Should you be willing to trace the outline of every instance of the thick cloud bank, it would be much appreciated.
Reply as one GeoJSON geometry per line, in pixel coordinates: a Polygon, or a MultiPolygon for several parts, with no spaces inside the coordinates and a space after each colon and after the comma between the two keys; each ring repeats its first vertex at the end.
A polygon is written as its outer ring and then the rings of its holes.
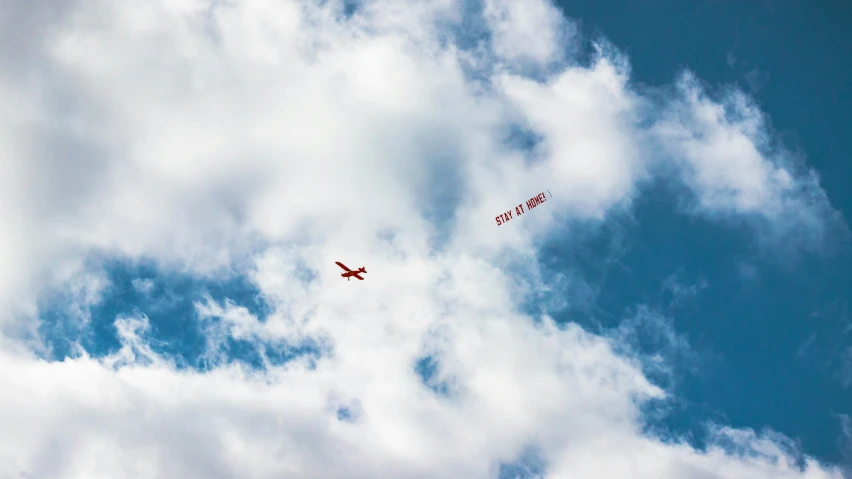
{"type": "MultiPolygon", "coordinates": [[[[834,218],[816,179],[773,142],[757,108],[737,92],[712,100],[688,72],[665,94],[647,98],[631,87],[628,60],[602,42],[590,62],[580,62],[581,42],[576,26],[545,1],[376,1],[162,0],[39,2],[7,0],[0,7],[2,108],[0,112],[0,309],[4,334],[0,361],[0,477],[396,478],[581,477],[610,478],[838,478],[840,472],[807,459],[801,467],[783,439],[722,428],[706,452],[643,435],[642,405],[667,394],[647,379],[638,360],[618,354],[610,339],[520,312],[525,297],[547,287],[537,279],[536,244],[545,235],[569,234],[572,220],[603,221],[657,180],[680,186],[690,215],[747,222],[768,245],[818,248],[834,218]],[[261,369],[229,364],[203,371],[175,366],[177,359],[155,347],[149,318],[135,310],[119,311],[114,319],[121,348],[102,356],[90,352],[59,362],[39,345],[40,299],[58,291],[73,299],[66,315],[84,326],[109,283],[98,265],[103,257],[153,261],[161,268],[205,278],[247,276],[272,308],[264,320],[236,303],[209,298],[196,304],[197,318],[219,318],[207,332],[210,346],[227,337],[260,343],[314,341],[324,354],[261,369]],[[497,229],[493,217],[548,188],[554,194],[545,204],[497,229]],[[338,275],[334,260],[368,268],[367,282],[344,282],[338,275]],[[471,233],[432,254],[405,257],[465,231],[471,233]]],[[[156,286],[140,277],[133,286],[146,295],[156,286]]]]}

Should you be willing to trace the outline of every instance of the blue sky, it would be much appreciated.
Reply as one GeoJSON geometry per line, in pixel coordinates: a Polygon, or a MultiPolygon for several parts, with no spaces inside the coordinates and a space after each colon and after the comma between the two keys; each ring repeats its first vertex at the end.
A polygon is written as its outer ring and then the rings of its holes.
{"type": "Polygon", "coordinates": [[[19,21],[9,25],[0,13],[0,32],[28,48],[5,52],[16,59],[0,70],[12,107],[0,115],[0,142],[10,154],[0,177],[0,258],[0,348],[0,429],[0,461],[0,474],[28,477],[129,477],[131,468],[148,477],[393,477],[706,479],[731,477],[837,479],[852,456],[852,239],[847,222],[852,215],[852,140],[845,133],[852,124],[852,34],[852,9],[837,2],[816,7],[790,2],[568,2],[492,0],[278,2],[138,1],[120,7],[88,0],[53,15],[24,1],[6,5],[19,21]],[[549,201],[504,225],[494,226],[493,216],[549,189],[549,201]],[[342,281],[334,261],[369,270],[364,281],[342,281]]]}
{"type": "MultiPolygon", "coordinates": [[[[599,306],[608,314],[620,318],[633,303],[646,301],[665,308],[672,297],[664,291],[662,280],[677,272],[687,284],[707,280],[708,287],[671,313],[676,328],[705,359],[696,374],[685,374],[680,389],[688,409],[671,422],[677,428],[697,417],[721,417],[735,425],[759,428],[770,427],[801,440],[806,451],[836,462],[841,459],[839,414],[850,414],[852,387],[846,350],[852,345],[850,306],[852,302],[852,257],[848,241],[825,255],[810,255],[794,263],[761,252],[738,229],[718,230],[678,217],[664,200],[651,197],[636,209],[636,225],[622,231],[628,250],[620,259],[619,267],[606,269],[599,306]]],[[[841,2],[808,3],[794,2],[564,2],[559,3],[568,15],[581,19],[585,32],[603,34],[630,55],[634,81],[655,84],[668,82],[685,66],[716,88],[735,83],[755,97],[789,147],[800,149],[817,172],[832,204],[848,219],[852,213],[852,191],[847,187],[852,174],[852,139],[846,133],[852,125],[852,62],[851,8],[841,2]],[[752,71],[766,82],[749,84],[752,71]]],[[[557,239],[553,241],[554,254],[559,256],[557,239]]]]}

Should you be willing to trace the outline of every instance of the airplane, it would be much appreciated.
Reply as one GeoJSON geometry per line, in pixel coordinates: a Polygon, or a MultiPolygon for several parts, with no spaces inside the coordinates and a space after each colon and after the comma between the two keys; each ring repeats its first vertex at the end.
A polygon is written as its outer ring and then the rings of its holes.
{"type": "Polygon", "coordinates": [[[351,270],[340,262],[334,262],[339,266],[347,272],[341,274],[342,277],[346,277],[348,281],[353,276],[360,280],[366,279],[358,275],[361,273],[367,273],[366,269],[363,266],[359,269],[355,271],[351,270]]]}

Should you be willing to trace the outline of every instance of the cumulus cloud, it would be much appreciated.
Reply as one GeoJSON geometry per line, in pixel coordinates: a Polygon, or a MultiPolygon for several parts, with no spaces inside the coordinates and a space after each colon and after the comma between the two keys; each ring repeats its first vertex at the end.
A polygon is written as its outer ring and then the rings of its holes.
{"type": "Polygon", "coordinates": [[[509,67],[530,69],[532,67],[544,68],[565,59],[566,55],[573,53],[574,41],[578,33],[575,24],[567,20],[555,6],[547,1],[535,0],[525,3],[521,3],[504,0],[485,0],[483,15],[489,27],[491,38],[491,46],[496,56],[508,62],[509,67]]]}
{"type": "Polygon", "coordinates": [[[761,219],[775,232],[795,223],[817,237],[831,210],[813,175],[795,174],[787,162],[762,148],[767,134],[756,109],[741,94],[722,104],[706,98],[688,76],[661,106],[631,89],[627,59],[602,43],[590,65],[580,65],[570,56],[582,46],[571,25],[550,3],[487,1],[478,11],[454,0],[361,2],[349,13],[342,1],[129,1],[82,0],[63,4],[61,17],[27,1],[5,4],[0,27],[21,14],[34,28],[0,29],[26,48],[3,52],[15,60],[0,67],[7,106],[0,114],[4,159],[0,164],[0,301],[5,335],[0,353],[0,473],[14,477],[495,477],[503,464],[526,461],[532,452],[545,477],[839,478],[837,471],[809,460],[801,471],[776,440],[730,431],[742,450],[665,443],[641,433],[641,404],[667,395],[646,377],[638,360],[617,352],[610,339],[519,312],[525,297],[540,288],[535,260],[537,237],[561,232],[571,220],[603,221],[613,209],[626,208],[654,176],[683,184],[698,197],[698,211],[761,219]],[[318,361],[304,357],[260,371],[233,362],[203,372],[181,368],[151,345],[150,324],[144,315],[119,315],[115,323],[122,348],[113,355],[48,362],[20,344],[22,325],[37,324],[37,300],[54,289],[73,291],[78,308],[97,301],[100,282],[73,283],[99,276],[89,258],[101,255],[147,260],[201,277],[235,274],[249,276],[275,311],[263,320],[233,304],[209,301],[195,305],[202,318],[220,317],[225,328],[208,331],[214,343],[226,337],[256,341],[316,341],[328,348],[318,361]],[[547,203],[495,231],[492,217],[549,188],[547,203]],[[455,40],[471,15],[479,15],[489,34],[469,49],[455,40]],[[333,261],[369,268],[368,282],[341,282],[333,261]],[[433,380],[448,386],[437,396],[423,383],[414,366],[428,357],[433,380]],[[473,232],[437,252],[402,258],[465,231],[473,232]],[[536,138],[533,146],[519,149],[506,140],[509,130],[536,138]]]}

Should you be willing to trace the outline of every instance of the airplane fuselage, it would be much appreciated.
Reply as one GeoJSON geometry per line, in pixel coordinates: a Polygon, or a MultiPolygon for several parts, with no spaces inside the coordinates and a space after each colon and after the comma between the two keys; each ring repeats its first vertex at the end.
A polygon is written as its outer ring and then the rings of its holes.
{"type": "Polygon", "coordinates": [[[359,275],[363,273],[367,273],[365,267],[362,267],[357,270],[353,271],[349,271],[341,274],[341,276],[347,278],[347,280],[350,280],[353,276],[358,278],[359,279],[364,279],[359,276],[359,275]]]}

